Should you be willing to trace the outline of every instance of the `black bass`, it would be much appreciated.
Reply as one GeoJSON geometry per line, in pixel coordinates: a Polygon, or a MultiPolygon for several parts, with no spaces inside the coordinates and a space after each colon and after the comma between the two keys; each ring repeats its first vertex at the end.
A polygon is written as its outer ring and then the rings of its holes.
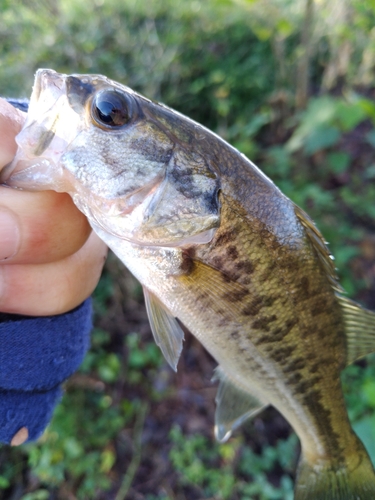
{"type": "Polygon", "coordinates": [[[209,130],[165,106],[152,102],[126,87],[99,75],[62,75],[50,70],[38,70],[27,120],[17,140],[19,148],[15,159],[1,178],[10,186],[27,189],[50,189],[69,192],[78,208],[86,214],[93,228],[143,285],[146,305],[154,337],[171,366],[176,369],[183,342],[183,334],[176,317],[194,334],[218,362],[216,377],[220,380],[215,419],[216,437],[223,442],[244,421],[269,404],[274,405],[291,424],[300,438],[302,450],[295,487],[295,499],[364,500],[375,498],[375,473],[364,447],[351,428],[345,407],[340,382],[340,372],[349,363],[375,349],[375,314],[344,298],[336,277],[332,259],[321,235],[307,215],[295,205],[249,160],[209,130]]]}

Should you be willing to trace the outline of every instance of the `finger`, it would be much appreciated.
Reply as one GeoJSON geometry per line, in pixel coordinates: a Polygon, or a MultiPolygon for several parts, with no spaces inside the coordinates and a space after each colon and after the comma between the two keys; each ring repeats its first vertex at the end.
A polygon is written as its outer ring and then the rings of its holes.
{"type": "Polygon", "coordinates": [[[0,310],[4,312],[36,316],[40,316],[60,314],[69,311],[84,301],[93,291],[99,279],[107,252],[106,246],[93,232],[83,247],[76,253],[58,262],[45,264],[31,265],[0,265],[0,310]]]}
{"type": "Polygon", "coordinates": [[[86,242],[91,230],[86,218],[75,206],[69,194],[50,191],[32,192],[20,191],[0,186],[0,264],[35,264],[53,262],[64,258],[75,253],[86,242]]]}
{"type": "Polygon", "coordinates": [[[1,140],[0,155],[0,169],[12,160],[15,154],[17,147],[15,140],[15,136],[19,133],[26,118],[26,114],[15,108],[5,100],[0,98],[0,136],[1,140]]]}

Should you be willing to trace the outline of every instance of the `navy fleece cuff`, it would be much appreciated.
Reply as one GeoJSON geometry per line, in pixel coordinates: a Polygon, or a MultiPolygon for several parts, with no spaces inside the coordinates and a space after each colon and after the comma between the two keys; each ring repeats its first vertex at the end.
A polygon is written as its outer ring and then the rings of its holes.
{"type": "Polygon", "coordinates": [[[48,424],[52,416],[54,408],[59,401],[62,394],[61,387],[58,386],[48,391],[39,393],[37,392],[23,392],[19,391],[9,392],[0,392],[0,442],[10,444],[22,444],[27,441],[31,441],[37,439],[41,435],[48,424]]]}
{"type": "Polygon", "coordinates": [[[13,439],[19,432],[30,441],[39,437],[52,416],[53,409],[61,395],[60,384],[78,368],[89,345],[89,336],[91,329],[91,302],[89,298],[81,306],[66,314],[40,318],[4,314],[0,314],[0,442],[9,443],[26,441],[20,438],[13,439]]]}
{"type": "Polygon", "coordinates": [[[80,307],[63,315],[44,317],[30,317],[0,314],[0,390],[21,390],[26,391],[50,389],[61,382],[76,370],[82,360],[83,355],[88,346],[89,339],[88,334],[91,328],[90,304],[86,302],[80,307]]]}

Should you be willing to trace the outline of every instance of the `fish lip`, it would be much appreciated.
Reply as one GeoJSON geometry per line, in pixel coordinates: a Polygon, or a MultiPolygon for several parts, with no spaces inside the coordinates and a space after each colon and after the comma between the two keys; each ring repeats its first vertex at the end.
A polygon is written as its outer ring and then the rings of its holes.
{"type": "Polygon", "coordinates": [[[38,69],[35,74],[32,94],[31,95],[27,122],[24,126],[31,125],[33,121],[37,122],[40,116],[51,110],[60,96],[65,93],[66,87],[66,81],[67,75],[57,73],[56,71],[49,69],[38,69]],[[43,97],[47,95],[47,99],[43,97]],[[42,110],[40,107],[42,104],[42,110]]]}
{"type": "MultiPolygon", "coordinates": [[[[43,158],[42,158],[37,162],[33,162],[30,164],[27,160],[22,163],[22,159],[19,163],[21,167],[19,170],[13,169],[12,173],[7,178],[4,184],[7,186],[19,189],[33,190],[50,189],[58,190],[53,183],[49,183],[51,172],[55,169],[55,165],[49,161],[43,158]],[[24,163],[26,163],[26,167],[22,168],[24,163]],[[36,178],[35,171],[37,171],[37,176],[36,178]],[[35,188],[36,179],[38,180],[35,188]]],[[[18,164],[16,166],[17,169],[18,164]]]]}
{"type": "Polygon", "coordinates": [[[41,93],[47,89],[45,88],[51,84],[57,87],[59,91],[64,91],[65,82],[67,75],[58,73],[51,69],[47,69],[43,68],[37,70],[35,76],[33,91],[31,98],[36,100],[39,100],[41,93]]]}
{"type": "MultiPolygon", "coordinates": [[[[66,75],[60,74],[53,70],[49,69],[38,69],[36,72],[27,117],[22,129],[16,137],[16,141],[18,145],[18,150],[13,160],[1,170],[0,182],[17,187],[17,181],[27,184],[31,171],[30,167],[32,162],[39,162],[46,161],[42,156],[51,143],[55,136],[55,122],[57,117],[51,112],[60,98],[65,92],[65,85],[66,75]],[[28,168],[24,168],[27,164],[28,168]]],[[[25,185],[21,187],[28,189],[25,185]]]]}
{"type": "Polygon", "coordinates": [[[33,101],[38,101],[42,92],[45,88],[45,75],[49,74],[52,76],[53,73],[57,73],[54,70],[41,68],[37,70],[35,74],[33,87],[32,94],[30,99],[33,103],[33,101]]]}

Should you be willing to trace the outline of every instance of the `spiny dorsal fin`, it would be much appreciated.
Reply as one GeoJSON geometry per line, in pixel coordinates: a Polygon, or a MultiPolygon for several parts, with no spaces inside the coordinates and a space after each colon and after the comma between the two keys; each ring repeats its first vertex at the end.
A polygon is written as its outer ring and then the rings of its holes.
{"type": "Polygon", "coordinates": [[[351,364],[356,360],[370,353],[375,352],[375,313],[361,307],[360,305],[349,299],[337,294],[340,303],[343,311],[345,325],[345,329],[347,341],[347,364],[351,364]]]}
{"type": "Polygon", "coordinates": [[[165,358],[175,372],[177,370],[177,365],[182,350],[182,346],[184,338],[184,333],[177,321],[153,293],[152,293],[145,287],[143,288],[146,308],[152,332],[156,343],[160,348],[165,358]]]}
{"type": "Polygon", "coordinates": [[[299,207],[295,204],[295,213],[299,220],[306,230],[306,233],[322,264],[329,280],[334,289],[339,292],[344,292],[338,281],[334,260],[322,235],[310,217],[299,207]]]}
{"type": "Polygon", "coordinates": [[[215,436],[218,441],[224,442],[231,436],[232,432],[240,426],[245,421],[249,418],[254,416],[262,410],[268,404],[261,401],[243,390],[228,377],[220,366],[216,368],[213,380],[220,380],[218,391],[215,400],[217,405],[215,415],[215,436]]]}

